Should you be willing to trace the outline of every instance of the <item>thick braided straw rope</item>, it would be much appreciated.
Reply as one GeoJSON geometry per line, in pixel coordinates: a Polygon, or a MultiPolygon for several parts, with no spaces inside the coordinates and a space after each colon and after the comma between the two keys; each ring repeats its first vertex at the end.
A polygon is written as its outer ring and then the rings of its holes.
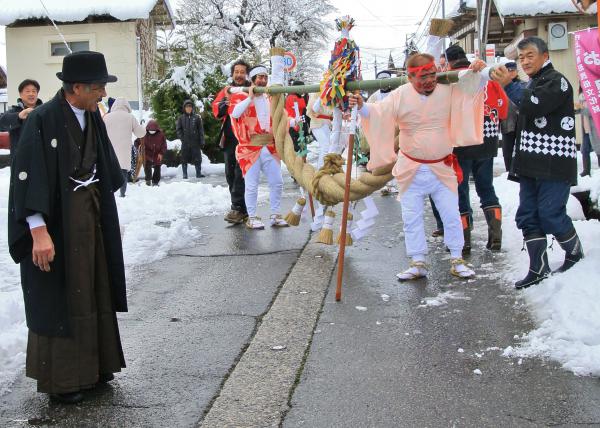
{"type": "MultiPolygon", "coordinates": [[[[284,107],[285,100],[282,94],[272,94],[271,107],[272,121],[277,150],[290,173],[301,186],[306,189],[320,202],[326,206],[333,206],[343,201],[344,197],[345,177],[342,166],[346,163],[340,154],[331,154],[326,155],[324,166],[318,171],[295,153],[293,142],[289,134],[287,113],[284,107]]],[[[350,187],[350,200],[355,201],[359,200],[382,188],[392,177],[391,171],[394,165],[391,165],[377,169],[372,172],[363,172],[358,179],[351,180],[350,187]]]]}

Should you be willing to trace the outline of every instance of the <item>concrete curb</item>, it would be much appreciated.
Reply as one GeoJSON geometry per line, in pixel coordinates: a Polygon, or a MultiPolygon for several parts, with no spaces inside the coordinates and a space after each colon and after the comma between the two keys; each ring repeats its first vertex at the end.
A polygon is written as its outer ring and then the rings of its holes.
{"type": "Polygon", "coordinates": [[[288,410],[288,399],[302,367],[306,351],[310,343],[320,310],[329,285],[337,257],[336,246],[324,246],[320,244],[309,243],[301,254],[268,313],[264,316],[255,336],[244,354],[224,384],[220,393],[201,423],[201,427],[254,427],[279,426],[282,418],[288,410]]]}

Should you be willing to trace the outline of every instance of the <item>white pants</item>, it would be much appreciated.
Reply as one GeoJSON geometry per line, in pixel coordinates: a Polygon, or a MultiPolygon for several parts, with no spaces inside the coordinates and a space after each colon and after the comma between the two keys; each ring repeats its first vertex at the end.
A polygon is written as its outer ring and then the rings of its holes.
{"type": "Polygon", "coordinates": [[[311,130],[319,145],[319,152],[317,164],[316,168],[318,170],[323,166],[324,162],[324,158],[328,151],[330,143],[330,126],[326,124],[318,128],[311,130]]]}
{"type": "Polygon", "coordinates": [[[268,148],[265,145],[260,152],[260,156],[247,172],[245,176],[245,201],[248,214],[251,218],[256,215],[256,209],[261,170],[266,176],[270,190],[269,201],[270,199],[271,214],[281,214],[280,210],[281,200],[283,189],[283,183],[280,162],[272,156],[268,148]]]}
{"type": "Polygon", "coordinates": [[[328,153],[337,153],[341,154],[344,148],[342,128],[343,123],[342,112],[339,108],[334,108],[333,111],[332,127],[330,137],[330,144],[328,149],[328,153]]]}
{"type": "Polygon", "coordinates": [[[458,195],[454,193],[440,181],[427,165],[421,165],[417,171],[412,182],[406,191],[400,198],[406,249],[407,255],[416,261],[424,261],[428,251],[424,225],[424,210],[425,198],[430,194],[438,210],[444,225],[444,242],[449,249],[453,258],[461,258],[464,242],[463,230],[458,205],[458,195]]]}

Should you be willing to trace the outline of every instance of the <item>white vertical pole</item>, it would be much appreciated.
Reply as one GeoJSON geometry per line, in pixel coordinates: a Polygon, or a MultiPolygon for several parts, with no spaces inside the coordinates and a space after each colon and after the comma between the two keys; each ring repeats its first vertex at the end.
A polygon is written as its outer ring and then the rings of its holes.
{"type": "MultiPolygon", "coordinates": [[[[444,19],[446,18],[445,9],[445,0],[442,0],[441,4],[442,12],[442,19],[444,19]]],[[[443,51],[444,55],[447,47],[446,44],[446,37],[444,37],[443,40],[443,51]]],[[[439,58],[436,58],[436,61],[439,61],[439,58]]]]}
{"type": "Polygon", "coordinates": [[[137,81],[138,103],[138,120],[141,124],[142,118],[143,103],[142,80],[142,72],[141,49],[141,43],[139,35],[136,39],[137,57],[137,81]]]}

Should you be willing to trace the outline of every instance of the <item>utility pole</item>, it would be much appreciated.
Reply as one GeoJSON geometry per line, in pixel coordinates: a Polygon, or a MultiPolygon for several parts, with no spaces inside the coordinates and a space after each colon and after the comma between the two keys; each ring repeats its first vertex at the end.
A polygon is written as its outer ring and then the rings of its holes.
{"type": "MultiPolygon", "coordinates": [[[[444,19],[446,18],[445,11],[445,0],[443,0],[441,1],[442,15],[442,19],[444,19]]],[[[446,37],[444,37],[443,40],[443,52],[445,53],[447,47],[446,44],[446,37]]],[[[437,62],[437,59],[436,60],[437,62]]]]}
{"type": "Polygon", "coordinates": [[[479,50],[480,56],[485,62],[486,59],[486,46],[488,37],[487,37],[491,12],[492,0],[477,0],[477,42],[479,46],[479,50]]]}
{"type": "Polygon", "coordinates": [[[377,77],[378,70],[377,68],[378,66],[377,61],[377,57],[375,53],[374,67],[375,71],[375,80],[377,77]]]}

